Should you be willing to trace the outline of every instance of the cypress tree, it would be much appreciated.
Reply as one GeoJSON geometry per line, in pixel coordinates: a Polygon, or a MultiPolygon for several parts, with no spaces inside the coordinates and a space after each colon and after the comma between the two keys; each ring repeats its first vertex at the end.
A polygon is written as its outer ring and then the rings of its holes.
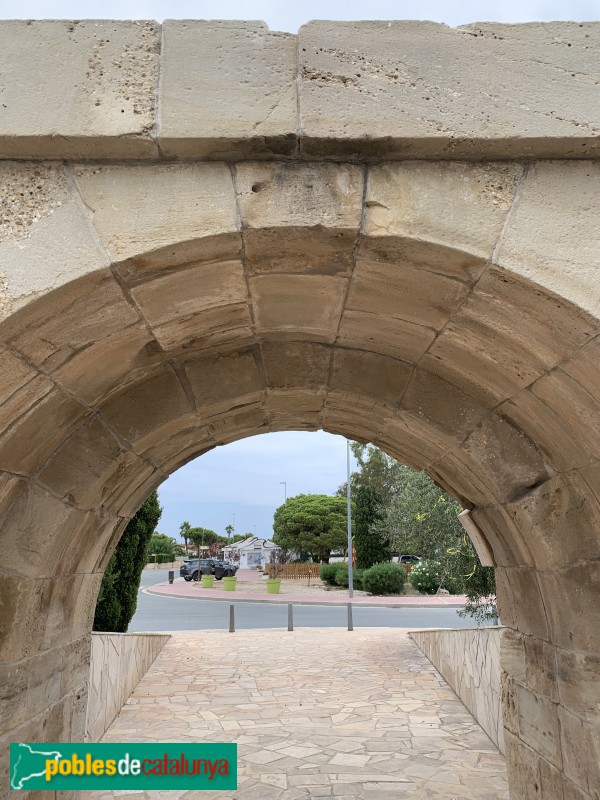
{"type": "Polygon", "coordinates": [[[382,531],[373,526],[381,519],[380,502],[377,492],[370,485],[360,485],[355,493],[354,504],[354,519],[353,532],[357,566],[364,569],[368,568],[377,563],[388,562],[391,556],[389,541],[382,531]]]}
{"type": "Polygon", "coordinates": [[[93,630],[107,632],[126,632],[137,606],[137,599],[142,571],[148,560],[148,546],[150,538],[155,531],[162,512],[158,502],[158,496],[156,490],[146,500],[129,522],[109,562],[104,574],[96,606],[93,630]]]}

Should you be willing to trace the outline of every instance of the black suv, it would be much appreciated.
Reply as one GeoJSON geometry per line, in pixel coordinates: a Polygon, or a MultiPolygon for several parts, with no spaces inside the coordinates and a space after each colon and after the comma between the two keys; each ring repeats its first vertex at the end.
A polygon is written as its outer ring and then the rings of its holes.
{"type": "Polygon", "coordinates": [[[180,576],[187,581],[197,581],[202,574],[214,574],[217,581],[225,577],[231,577],[235,576],[238,566],[234,565],[211,558],[207,559],[197,559],[186,562],[180,567],[180,576]]]}

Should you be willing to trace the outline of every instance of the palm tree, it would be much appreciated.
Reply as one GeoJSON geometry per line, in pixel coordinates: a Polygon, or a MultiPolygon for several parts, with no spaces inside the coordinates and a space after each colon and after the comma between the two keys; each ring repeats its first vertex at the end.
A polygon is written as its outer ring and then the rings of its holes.
{"type": "Polygon", "coordinates": [[[180,534],[184,541],[185,545],[185,551],[186,557],[189,555],[188,550],[188,541],[190,537],[190,533],[192,529],[190,523],[187,521],[183,521],[180,527],[180,534]]]}
{"type": "Polygon", "coordinates": [[[225,528],[225,530],[227,534],[228,540],[228,544],[230,543],[231,537],[231,536],[234,532],[234,527],[232,524],[228,524],[225,528]]]}

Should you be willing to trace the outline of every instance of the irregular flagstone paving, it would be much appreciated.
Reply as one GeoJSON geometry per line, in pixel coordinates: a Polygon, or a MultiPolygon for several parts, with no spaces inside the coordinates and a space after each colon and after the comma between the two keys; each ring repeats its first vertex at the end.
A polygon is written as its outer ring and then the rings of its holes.
{"type": "Polygon", "coordinates": [[[508,800],[505,759],[406,633],[378,628],[351,632],[313,629],[228,632],[199,632],[174,634],[105,735],[102,741],[237,741],[239,748],[239,787],[237,791],[82,792],[82,800],[101,800],[126,795],[128,800],[258,800],[302,800],[310,798],[333,798],[341,800],[508,800]]]}

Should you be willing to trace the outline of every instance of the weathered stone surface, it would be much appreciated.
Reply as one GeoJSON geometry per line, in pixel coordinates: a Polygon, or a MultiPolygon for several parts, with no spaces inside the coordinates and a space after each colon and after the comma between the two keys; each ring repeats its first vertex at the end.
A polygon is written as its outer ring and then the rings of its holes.
{"type": "Polygon", "coordinates": [[[545,579],[549,576],[545,573],[536,573],[535,569],[522,567],[524,568],[505,568],[496,570],[498,589],[498,599],[502,601],[503,609],[500,615],[501,619],[508,625],[523,633],[549,641],[551,629],[550,625],[549,612],[544,603],[544,597],[548,597],[545,579]]]}
{"type": "Polygon", "coordinates": [[[259,332],[273,337],[278,334],[283,338],[293,339],[304,338],[333,343],[337,334],[347,283],[345,279],[327,276],[313,275],[265,275],[255,277],[250,280],[250,288],[254,306],[256,327],[259,332]]]}
{"type": "Polygon", "coordinates": [[[550,625],[549,636],[543,637],[568,650],[572,649],[587,652],[594,652],[597,645],[597,634],[600,624],[600,607],[597,601],[598,591],[600,584],[600,562],[596,559],[570,566],[551,572],[539,572],[538,578],[543,595],[552,599],[547,606],[547,614],[550,625]]]}
{"type": "Polygon", "coordinates": [[[557,689],[561,705],[581,717],[597,724],[600,720],[600,656],[596,653],[576,653],[556,647],[557,683],[557,689]]]}
{"type": "Polygon", "coordinates": [[[345,310],[342,315],[337,341],[342,346],[377,352],[412,363],[417,363],[435,339],[435,331],[430,328],[381,314],[358,311],[345,310]]]}
{"type": "Polygon", "coordinates": [[[461,446],[479,465],[485,476],[486,482],[493,487],[497,497],[502,502],[508,501],[528,491],[532,487],[548,479],[548,470],[540,453],[533,442],[518,429],[496,413],[485,418],[461,446]]]}
{"type": "Polygon", "coordinates": [[[483,157],[585,156],[597,152],[594,140],[600,119],[591,113],[594,81],[598,78],[596,24],[559,23],[510,26],[497,23],[479,23],[456,29],[432,22],[311,22],[299,30],[300,77],[300,124],[303,153],[316,155],[351,154],[420,158],[430,156],[483,157]],[[560,114],[555,110],[557,93],[564,99],[560,114]]]}
{"type": "Polygon", "coordinates": [[[324,390],[328,381],[332,356],[332,349],[309,342],[272,342],[266,341],[261,346],[261,351],[267,386],[270,390],[301,389],[306,389],[314,391],[324,390]]]}
{"type": "Polygon", "coordinates": [[[597,270],[600,235],[594,210],[600,200],[599,178],[600,166],[595,162],[581,161],[576,163],[568,162],[541,162],[533,165],[525,178],[514,213],[511,217],[497,255],[498,264],[539,284],[574,303],[597,318],[600,314],[600,291],[594,278],[597,270]]]}
{"type": "Polygon", "coordinates": [[[336,394],[357,394],[398,408],[398,406],[412,376],[412,368],[403,362],[373,353],[339,348],[334,351],[331,370],[330,391],[336,394]]]}
{"type": "Polygon", "coordinates": [[[296,36],[271,31],[262,22],[170,20],[163,25],[160,98],[161,110],[158,140],[162,152],[169,156],[217,157],[248,156],[270,154],[285,155],[293,153],[296,147],[297,110],[296,87],[296,36]]]}
{"type": "Polygon", "coordinates": [[[502,269],[490,268],[480,279],[468,298],[437,338],[423,362],[427,368],[481,398],[496,403],[513,395],[560,362],[576,348],[586,343],[598,328],[581,309],[566,305],[553,295],[540,292],[538,287],[502,269]]]}
{"type": "Polygon", "coordinates": [[[248,265],[255,272],[293,272],[330,274],[347,273],[353,267],[353,255],[357,242],[362,211],[364,172],[361,168],[346,164],[241,164],[236,167],[236,187],[244,234],[244,251],[248,265]]]}
{"type": "Polygon", "coordinates": [[[579,440],[571,428],[569,418],[559,416],[530,390],[526,389],[499,407],[499,412],[518,428],[525,431],[541,450],[550,463],[558,471],[565,471],[589,464],[590,458],[585,443],[579,440]]]}
{"type": "Polygon", "coordinates": [[[149,133],[154,122],[160,31],[157,23],[149,21],[3,21],[0,27],[0,66],[3,112],[0,118],[0,158],[26,158],[153,157],[158,151],[149,133]],[[40,82],[40,74],[47,78],[40,82]]]}
{"type": "Polygon", "coordinates": [[[345,309],[376,314],[380,314],[438,330],[446,323],[451,315],[467,297],[468,289],[464,283],[425,270],[410,262],[398,264],[374,261],[359,260],[355,269],[345,309]]]}
{"type": "Polygon", "coordinates": [[[470,282],[477,278],[491,257],[513,198],[516,182],[522,171],[519,165],[405,162],[369,168],[364,227],[364,234],[372,239],[366,244],[367,250],[375,248],[380,257],[396,261],[417,260],[425,269],[470,282]],[[438,259],[432,246],[429,253],[426,243],[441,245],[438,259]],[[422,251],[417,247],[424,242],[422,251]]]}
{"type": "Polygon", "coordinates": [[[475,507],[471,512],[473,518],[485,535],[492,548],[496,565],[509,566],[533,566],[534,562],[531,554],[526,536],[515,523],[505,508],[500,505],[487,505],[483,507],[475,507]]]}
{"type": "Polygon", "coordinates": [[[234,326],[233,337],[239,340],[241,332],[239,327],[250,327],[250,315],[246,306],[248,299],[246,280],[241,262],[234,261],[192,266],[138,285],[131,290],[131,294],[146,321],[152,329],[158,342],[167,349],[184,346],[199,340],[204,344],[222,342],[230,325],[234,326]]]}
{"type": "Polygon", "coordinates": [[[202,418],[215,414],[229,411],[246,403],[259,399],[265,388],[263,380],[259,372],[256,353],[251,351],[220,357],[199,359],[185,363],[185,370],[193,390],[197,406],[202,418]]]}
{"type": "Polygon", "coordinates": [[[23,475],[33,475],[54,450],[89,412],[63,392],[51,387],[48,391],[44,381],[41,395],[32,405],[28,392],[29,384],[19,392],[19,400],[14,411],[14,423],[0,435],[0,469],[23,475]],[[48,426],[48,420],[52,420],[52,424],[48,426]]]}
{"type": "Polygon", "coordinates": [[[147,465],[132,452],[128,451],[99,417],[94,417],[89,421],[80,426],[52,456],[38,474],[38,479],[55,493],[71,503],[82,508],[94,509],[103,507],[110,503],[114,494],[122,495],[131,490],[130,484],[147,465]]]}
{"type": "Polygon", "coordinates": [[[125,389],[109,398],[101,407],[101,413],[118,433],[133,446],[137,452],[141,452],[169,433],[170,428],[183,426],[183,421],[193,410],[176,374],[168,368],[125,389]]]}
{"type": "Polygon", "coordinates": [[[140,318],[138,313],[126,300],[117,282],[109,271],[103,270],[72,282],[57,290],[41,297],[26,308],[7,319],[0,327],[1,337],[36,365],[51,373],[101,340],[118,333],[124,328],[136,324],[140,318]]]}
{"type": "Polygon", "coordinates": [[[516,705],[518,717],[518,727],[520,739],[555,766],[561,768],[562,762],[559,721],[556,704],[544,697],[534,693],[517,684],[516,689],[516,705]]]}
{"type": "Polygon", "coordinates": [[[235,233],[238,229],[234,191],[229,169],[223,164],[178,164],[155,166],[79,166],[75,170],[76,181],[84,201],[92,212],[94,225],[113,260],[119,261],[155,251],[160,255],[165,247],[184,241],[207,238],[205,260],[210,260],[212,247],[219,243],[210,240],[220,235],[235,233]],[[147,190],[151,183],[152,191],[147,190]]]}
{"type": "Polygon", "coordinates": [[[419,421],[432,427],[448,441],[455,440],[462,441],[484,417],[487,412],[485,408],[451,384],[421,369],[416,369],[401,403],[402,410],[408,415],[415,417],[419,421]]]}
{"type": "Polygon", "coordinates": [[[96,241],[89,223],[80,207],[64,167],[42,163],[20,164],[9,162],[0,164],[0,193],[2,197],[2,221],[0,225],[0,321],[39,296],[70,282],[81,276],[107,266],[109,258],[96,241]]]}
{"type": "Polygon", "coordinates": [[[558,569],[587,559],[600,557],[600,541],[595,533],[600,517],[600,503],[575,471],[566,476],[556,476],[507,505],[506,510],[527,542],[536,567],[541,570],[558,569]]]}
{"type": "Polygon", "coordinates": [[[586,722],[563,708],[559,707],[559,715],[561,730],[561,740],[564,756],[564,773],[578,788],[586,792],[595,800],[600,784],[600,732],[597,725],[586,722]]]}

